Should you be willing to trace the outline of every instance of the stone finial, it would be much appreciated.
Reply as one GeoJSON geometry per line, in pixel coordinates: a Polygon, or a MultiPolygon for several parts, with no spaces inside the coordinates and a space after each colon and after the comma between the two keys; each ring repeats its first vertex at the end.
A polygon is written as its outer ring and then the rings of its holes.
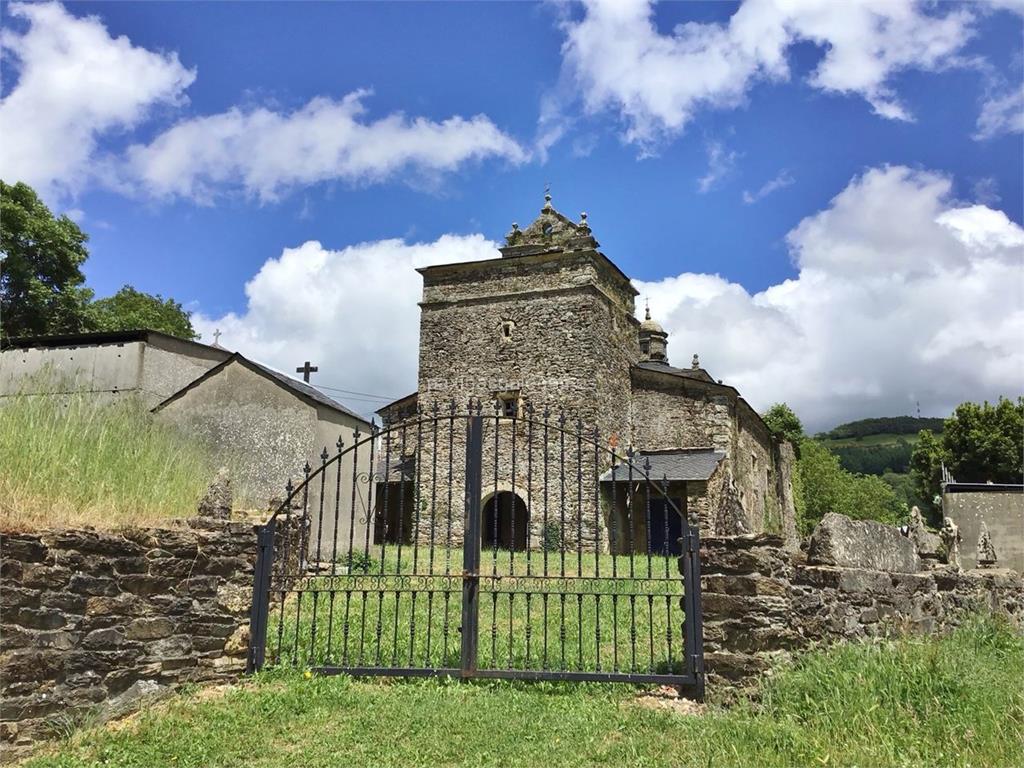
{"type": "Polygon", "coordinates": [[[227,467],[221,467],[218,471],[198,505],[197,509],[199,517],[219,519],[230,519],[232,504],[232,497],[231,482],[227,467]]]}
{"type": "Polygon", "coordinates": [[[577,234],[581,236],[587,236],[591,234],[591,230],[588,221],[588,214],[585,212],[581,212],[580,217],[580,221],[577,227],[577,234]]]}
{"type": "Polygon", "coordinates": [[[649,300],[645,299],[645,320],[652,320],[651,316],[649,304],[649,300]]]}
{"type": "Polygon", "coordinates": [[[699,356],[696,352],[693,356],[691,364],[691,368],[695,370],[700,368],[699,356]]]}
{"type": "Polygon", "coordinates": [[[980,568],[989,568],[994,566],[997,560],[997,557],[990,533],[985,522],[982,520],[977,546],[977,563],[980,568]]]}
{"type": "Polygon", "coordinates": [[[511,246],[516,244],[522,239],[522,233],[517,222],[513,222],[510,232],[505,235],[506,243],[511,246]]]}
{"type": "Polygon", "coordinates": [[[542,211],[548,211],[553,208],[552,203],[552,197],[548,188],[545,193],[544,198],[545,202],[542,211]]]}
{"type": "Polygon", "coordinates": [[[959,545],[961,541],[961,537],[958,526],[949,517],[945,517],[944,522],[939,534],[942,542],[946,557],[946,563],[954,568],[958,571],[962,570],[961,565],[959,551],[959,545]]]}

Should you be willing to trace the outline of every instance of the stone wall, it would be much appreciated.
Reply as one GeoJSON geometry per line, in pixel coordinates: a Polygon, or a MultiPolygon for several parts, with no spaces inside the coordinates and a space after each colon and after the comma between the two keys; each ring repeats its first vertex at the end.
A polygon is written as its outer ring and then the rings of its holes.
{"type": "Polygon", "coordinates": [[[882,636],[901,631],[928,633],[942,631],[957,625],[966,613],[976,609],[1002,612],[1024,623],[1024,581],[1019,573],[999,569],[958,572],[950,568],[908,573],[814,564],[803,553],[786,551],[782,537],[770,535],[702,538],[701,551],[705,653],[709,690],[753,681],[778,658],[815,644],[882,636]]]}
{"type": "Polygon", "coordinates": [[[251,523],[203,517],[177,527],[138,529],[109,533],[87,529],[4,534],[0,542],[0,739],[4,760],[18,757],[35,741],[60,734],[79,722],[117,716],[136,708],[140,702],[188,682],[235,678],[244,669],[248,643],[248,622],[256,541],[251,523]]]}

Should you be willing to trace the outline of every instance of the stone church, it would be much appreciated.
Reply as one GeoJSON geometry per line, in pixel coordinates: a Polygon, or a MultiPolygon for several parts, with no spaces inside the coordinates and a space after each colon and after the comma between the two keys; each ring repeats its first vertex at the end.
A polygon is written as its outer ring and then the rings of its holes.
{"type": "MultiPolygon", "coordinates": [[[[584,213],[577,223],[554,209],[548,194],[537,219],[523,230],[514,223],[498,259],[423,267],[418,391],[379,409],[385,425],[402,423],[416,413],[426,414],[479,397],[503,417],[496,422],[502,447],[517,440],[518,467],[509,463],[504,447],[484,462],[484,543],[497,536],[502,547],[521,549],[539,543],[541,511],[549,499],[540,497],[539,486],[584,485],[568,489],[569,538],[578,537],[585,549],[625,551],[665,545],[673,549],[682,523],[654,498],[654,513],[630,513],[629,504],[641,510],[643,489],[630,481],[629,450],[634,468],[646,467],[677,504],[707,534],[775,531],[795,539],[790,444],[779,442],[735,388],[714,379],[693,356],[690,368],[673,367],[667,360],[668,334],[647,312],[645,321],[636,320],[636,291],[627,276],[601,251],[584,213]],[[568,417],[569,459],[553,471],[534,478],[542,456],[555,459],[554,446],[538,446],[527,470],[526,440],[537,440],[528,430],[544,411],[568,417]],[[578,426],[601,445],[592,460],[578,457],[572,436],[578,426]]],[[[421,527],[408,517],[425,504],[414,488],[446,447],[418,446],[412,435],[403,448],[391,450],[377,496],[379,506],[390,485],[391,510],[378,510],[375,536],[378,541],[407,540],[421,527]]],[[[463,490],[460,461],[440,457],[454,466],[451,494],[459,505],[463,490]]],[[[457,540],[461,534],[460,507],[454,513],[457,540]]]]}

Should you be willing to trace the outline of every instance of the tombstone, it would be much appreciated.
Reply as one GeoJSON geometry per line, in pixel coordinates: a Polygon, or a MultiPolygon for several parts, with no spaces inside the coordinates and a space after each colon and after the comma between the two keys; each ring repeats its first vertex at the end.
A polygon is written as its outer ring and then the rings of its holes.
{"type": "Polygon", "coordinates": [[[990,533],[985,522],[982,521],[976,550],[977,558],[977,563],[979,568],[990,568],[995,566],[997,560],[997,556],[990,533]]]}
{"type": "Polygon", "coordinates": [[[946,558],[946,563],[952,566],[958,571],[962,570],[959,553],[959,546],[961,539],[959,528],[950,517],[945,517],[943,526],[939,533],[944,547],[946,558]]]}

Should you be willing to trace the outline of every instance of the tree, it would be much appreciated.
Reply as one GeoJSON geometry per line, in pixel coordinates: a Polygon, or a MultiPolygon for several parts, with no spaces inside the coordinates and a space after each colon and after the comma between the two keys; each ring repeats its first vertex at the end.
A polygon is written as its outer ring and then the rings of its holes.
{"type": "Polygon", "coordinates": [[[89,309],[92,325],[96,330],[105,331],[140,329],[150,329],[191,340],[197,339],[198,335],[191,324],[189,313],[183,310],[182,305],[170,298],[166,299],[159,295],[152,295],[138,291],[129,285],[125,285],[113,296],[93,302],[89,309]]]}
{"type": "Polygon", "coordinates": [[[958,482],[984,483],[990,481],[1000,483],[1020,483],[1024,474],[1024,398],[1019,397],[1016,401],[1001,397],[996,404],[965,402],[958,406],[951,417],[945,420],[941,437],[937,437],[927,430],[922,431],[911,457],[911,472],[919,495],[929,501],[941,492],[941,467],[943,463],[958,482]]]}
{"type": "Polygon", "coordinates": [[[85,286],[81,266],[88,257],[86,234],[66,216],[55,217],[30,186],[20,182],[11,186],[0,180],[0,332],[5,337],[81,332],[89,327],[86,307],[93,293],[85,286]]]}
{"type": "Polygon", "coordinates": [[[853,474],[841,468],[838,458],[827,447],[812,439],[805,439],[801,444],[801,453],[797,464],[798,494],[798,524],[801,534],[808,535],[827,512],[834,512],[856,519],[868,519],[896,525],[905,515],[906,509],[892,488],[879,477],[853,474]]]}
{"type": "Polygon", "coordinates": [[[793,410],[786,403],[776,403],[763,415],[763,419],[773,434],[798,446],[804,435],[802,424],[793,410]]]}

